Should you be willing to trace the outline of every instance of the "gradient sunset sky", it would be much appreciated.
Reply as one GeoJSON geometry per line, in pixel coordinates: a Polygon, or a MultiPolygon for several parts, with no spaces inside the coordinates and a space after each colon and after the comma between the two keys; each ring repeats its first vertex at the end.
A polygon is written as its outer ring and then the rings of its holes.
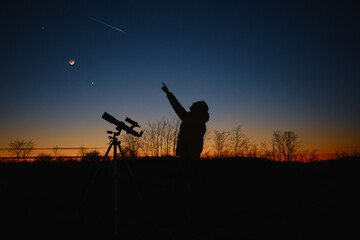
{"type": "Polygon", "coordinates": [[[253,143],[259,143],[270,140],[274,130],[291,130],[297,133],[305,148],[318,149],[320,153],[330,153],[340,150],[348,151],[354,147],[360,148],[360,59],[360,13],[354,1],[10,1],[6,1],[1,5],[0,72],[0,148],[6,148],[9,141],[17,139],[34,140],[36,147],[80,147],[107,147],[106,130],[114,130],[113,126],[101,118],[104,111],[121,120],[130,117],[145,126],[148,122],[176,116],[160,88],[163,81],[187,109],[194,101],[205,100],[209,106],[210,120],[207,125],[210,130],[228,130],[240,124],[253,143]],[[94,18],[124,31],[122,32],[104,25],[94,18]],[[68,64],[71,59],[76,60],[74,65],[68,64]]]}

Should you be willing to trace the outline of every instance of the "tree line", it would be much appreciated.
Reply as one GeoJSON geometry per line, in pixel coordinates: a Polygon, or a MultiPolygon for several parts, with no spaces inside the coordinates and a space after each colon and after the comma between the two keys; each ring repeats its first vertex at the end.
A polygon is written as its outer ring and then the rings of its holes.
{"type": "MultiPolygon", "coordinates": [[[[293,131],[284,131],[278,130],[274,131],[270,142],[264,142],[260,144],[252,143],[249,137],[244,132],[240,124],[229,130],[207,130],[204,139],[204,149],[202,155],[203,158],[245,157],[260,157],[276,161],[286,162],[297,161],[315,161],[319,159],[316,149],[312,150],[305,149],[302,145],[297,134],[293,131]]],[[[125,156],[130,158],[143,157],[151,157],[176,156],[177,134],[178,136],[181,121],[177,118],[171,118],[150,122],[143,128],[144,132],[143,136],[139,138],[129,134],[123,134],[120,138],[122,149],[125,156]]],[[[15,140],[8,143],[8,152],[19,161],[30,156],[34,149],[34,141],[15,140]]],[[[87,152],[87,149],[83,146],[78,147],[78,158],[83,161],[98,161],[102,158],[100,152],[95,150],[87,152]]],[[[61,155],[59,146],[54,146],[52,149],[53,154],[45,153],[40,153],[35,158],[40,161],[53,161],[51,160],[63,161],[65,157],[61,155]]],[[[355,149],[352,154],[342,151],[337,153],[337,157],[355,156],[360,157],[360,152],[355,149]]]]}

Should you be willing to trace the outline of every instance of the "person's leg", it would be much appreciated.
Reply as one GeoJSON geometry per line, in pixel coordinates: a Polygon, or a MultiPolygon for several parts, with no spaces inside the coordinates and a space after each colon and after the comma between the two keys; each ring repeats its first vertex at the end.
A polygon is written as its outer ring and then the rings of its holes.
{"type": "Polygon", "coordinates": [[[188,204],[190,212],[189,218],[190,226],[194,234],[200,234],[197,236],[202,238],[201,239],[208,239],[208,214],[207,203],[204,191],[203,182],[201,178],[199,164],[196,164],[189,168],[188,173],[189,186],[187,194],[190,195],[190,200],[188,204]]]}
{"type": "Polygon", "coordinates": [[[196,191],[195,189],[196,195],[196,202],[198,210],[198,214],[199,218],[198,217],[199,224],[202,228],[207,229],[208,225],[208,213],[207,200],[205,196],[204,181],[203,181],[200,169],[200,164],[197,165],[196,178],[196,191]]]}
{"type": "Polygon", "coordinates": [[[177,175],[177,200],[178,206],[177,206],[179,214],[179,224],[184,226],[187,225],[188,217],[187,195],[187,172],[186,165],[187,167],[186,160],[182,158],[181,157],[177,175]]]}

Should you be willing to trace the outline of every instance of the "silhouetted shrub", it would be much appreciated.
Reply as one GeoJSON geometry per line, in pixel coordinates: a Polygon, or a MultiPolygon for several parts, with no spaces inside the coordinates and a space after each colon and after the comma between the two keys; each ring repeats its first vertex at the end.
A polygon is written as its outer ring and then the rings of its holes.
{"type": "Polygon", "coordinates": [[[98,151],[94,150],[94,151],[89,152],[85,154],[85,156],[84,161],[91,162],[99,162],[101,159],[100,153],[98,151]]]}
{"type": "Polygon", "coordinates": [[[39,153],[35,159],[35,161],[42,162],[49,162],[51,161],[53,157],[49,154],[44,153],[40,153],[40,155],[39,153]]]}

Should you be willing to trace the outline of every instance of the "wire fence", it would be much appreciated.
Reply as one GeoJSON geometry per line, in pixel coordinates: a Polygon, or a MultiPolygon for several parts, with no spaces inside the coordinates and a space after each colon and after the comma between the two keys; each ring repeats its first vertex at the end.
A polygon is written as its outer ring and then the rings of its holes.
{"type": "MultiPolygon", "coordinates": [[[[105,149],[105,147],[83,147],[85,148],[79,147],[75,147],[77,148],[71,147],[53,147],[51,148],[34,148],[30,149],[33,151],[42,150],[49,150],[53,151],[54,149],[61,150],[79,150],[86,149],[84,150],[97,149],[105,149]]],[[[0,151],[7,151],[12,150],[15,148],[0,148],[0,151]]],[[[16,148],[22,150],[26,150],[29,148],[16,148]]]]}
{"type": "MultiPolygon", "coordinates": [[[[61,147],[43,148],[32,148],[30,155],[23,156],[20,154],[17,156],[9,152],[16,149],[6,148],[0,148],[0,162],[33,162],[37,161],[50,162],[81,161],[81,160],[88,161],[98,161],[104,157],[107,147],[61,147]],[[90,153],[96,151],[99,155],[86,156],[90,153]],[[65,151],[68,154],[64,154],[65,151]]],[[[345,152],[337,153],[331,153],[321,154],[317,160],[327,160],[347,157],[351,156],[360,157],[359,151],[354,154],[350,154],[345,152]]],[[[154,155],[140,154],[137,156],[140,157],[152,156],[154,155]]],[[[205,155],[201,158],[213,158],[215,157],[205,155]]],[[[27,150],[29,149],[23,148],[19,148],[15,150],[27,150]]],[[[112,159],[112,154],[110,154],[108,159],[112,159]]],[[[308,162],[309,160],[305,158],[304,162],[308,162]]],[[[173,156],[171,155],[165,155],[168,156],[173,156]]]]}
{"type": "Polygon", "coordinates": [[[99,152],[98,158],[102,158],[100,151],[105,151],[106,147],[54,147],[50,148],[31,148],[31,154],[26,156],[21,156],[21,154],[18,156],[14,156],[14,154],[10,154],[10,151],[13,150],[23,151],[29,149],[23,148],[19,148],[15,149],[9,148],[0,148],[0,162],[23,162],[44,161],[48,161],[48,162],[52,161],[56,162],[73,161],[77,161],[84,160],[86,154],[92,151],[96,151],[99,152]],[[70,151],[71,153],[64,154],[62,151],[70,151]]]}

